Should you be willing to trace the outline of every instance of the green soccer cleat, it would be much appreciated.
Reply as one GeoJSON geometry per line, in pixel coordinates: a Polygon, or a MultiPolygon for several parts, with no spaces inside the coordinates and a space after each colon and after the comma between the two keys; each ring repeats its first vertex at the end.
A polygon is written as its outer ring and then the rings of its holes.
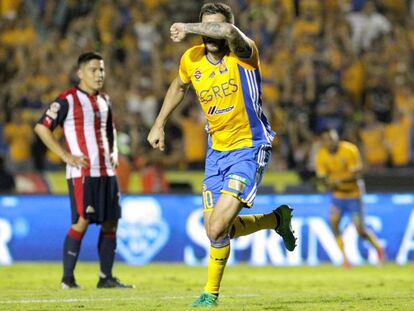
{"type": "Polygon", "coordinates": [[[276,229],[275,230],[283,239],[285,246],[289,251],[293,251],[295,249],[296,245],[296,240],[297,240],[294,235],[294,232],[291,227],[292,210],[293,211],[294,210],[287,205],[281,205],[276,209],[272,212],[279,215],[280,217],[280,223],[276,229]]]}
{"type": "Polygon", "coordinates": [[[215,307],[218,305],[217,302],[218,296],[205,292],[201,294],[200,297],[191,304],[190,303],[189,307],[215,307]]]}

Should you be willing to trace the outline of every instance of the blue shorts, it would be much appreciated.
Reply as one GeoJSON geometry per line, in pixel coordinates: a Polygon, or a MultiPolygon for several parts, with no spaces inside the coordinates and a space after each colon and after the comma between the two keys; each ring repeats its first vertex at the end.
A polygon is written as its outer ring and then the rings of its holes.
{"type": "Polygon", "coordinates": [[[361,198],[349,198],[347,199],[332,197],[332,204],[340,213],[340,215],[343,215],[344,213],[348,213],[352,215],[356,214],[360,214],[362,211],[362,202],[361,198]]]}
{"type": "Polygon", "coordinates": [[[227,193],[239,199],[246,207],[252,207],[256,194],[264,172],[270,160],[272,147],[269,145],[262,145],[257,147],[247,148],[242,148],[230,151],[217,151],[210,148],[207,152],[205,174],[203,182],[203,200],[204,212],[213,209],[221,193],[227,193]]]}

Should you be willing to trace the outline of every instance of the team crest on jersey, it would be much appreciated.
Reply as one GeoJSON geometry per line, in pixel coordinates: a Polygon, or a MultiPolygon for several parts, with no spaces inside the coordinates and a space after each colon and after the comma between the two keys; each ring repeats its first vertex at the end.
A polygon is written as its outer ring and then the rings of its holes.
{"type": "Polygon", "coordinates": [[[50,106],[48,110],[46,111],[46,115],[50,117],[51,119],[55,120],[57,117],[58,111],[59,111],[61,107],[59,103],[57,102],[53,102],[50,106]]]}
{"type": "Polygon", "coordinates": [[[217,109],[217,106],[212,106],[208,109],[207,114],[209,115],[220,114],[224,114],[229,112],[233,110],[234,109],[234,105],[232,105],[230,106],[225,108],[219,109],[217,109]]]}
{"type": "Polygon", "coordinates": [[[200,79],[202,75],[200,70],[201,69],[197,68],[194,74],[194,76],[197,82],[198,80],[199,82],[199,78],[200,79]]]}
{"type": "Polygon", "coordinates": [[[226,72],[228,72],[228,68],[224,60],[224,58],[221,63],[220,63],[218,68],[221,75],[222,74],[226,72]]]}

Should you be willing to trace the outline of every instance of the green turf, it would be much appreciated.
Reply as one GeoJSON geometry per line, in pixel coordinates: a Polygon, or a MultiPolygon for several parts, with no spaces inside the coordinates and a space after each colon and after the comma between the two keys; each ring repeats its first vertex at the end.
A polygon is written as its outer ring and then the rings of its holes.
{"type": "MultiPolygon", "coordinates": [[[[382,267],[370,266],[354,267],[349,270],[328,265],[313,267],[254,267],[243,265],[228,267],[223,282],[219,310],[414,310],[414,272],[413,265],[399,266],[389,264],[382,267]]],[[[157,264],[135,267],[119,264],[115,268],[116,274],[124,283],[135,283],[136,289],[96,289],[97,275],[97,263],[80,263],[77,269],[78,282],[84,287],[80,290],[60,290],[59,285],[61,265],[57,263],[45,263],[40,264],[24,263],[0,267],[0,310],[187,310],[187,305],[197,298],[205,281],[206,267],[191,267],[180,265],[165,265],[157,264]]]]}

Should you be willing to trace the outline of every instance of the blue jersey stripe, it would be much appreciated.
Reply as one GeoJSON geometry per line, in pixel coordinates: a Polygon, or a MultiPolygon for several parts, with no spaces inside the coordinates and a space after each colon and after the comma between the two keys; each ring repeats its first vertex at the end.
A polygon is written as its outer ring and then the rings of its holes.
{"type": "Polygon", "coordinates": [[[260,85],[261,81],[259,70],[247,70],[240,65],[238,65],[245,106],[248,115],[251,128],[253,144],[256,145],[266,143],[271,144],[275,134],[271,129],[268,121],[262,110],[261,103],[262,105],[261,96],[261,89],[260,85]]]}

